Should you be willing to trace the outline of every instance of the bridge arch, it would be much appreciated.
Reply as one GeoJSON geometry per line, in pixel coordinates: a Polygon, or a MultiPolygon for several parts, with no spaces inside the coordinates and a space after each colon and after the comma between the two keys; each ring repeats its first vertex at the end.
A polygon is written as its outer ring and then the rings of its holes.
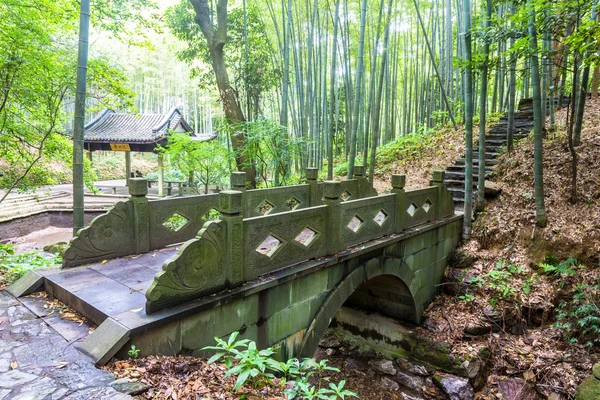
{"type": "Polygon", "coordinates": [[[336,313],[350,297],[362,288],[368,289],[367,285],[373,282],[381,283],[381,278],[390,278],[390,289],[403,288],[408,295],[397,294],[403,305],[409,307],[411,311],[410,315],[404,321],[419,324],[423,311],[423,305],[419,303],[417,293],[419,289],[414,274],[409,266],[400,259],[393,257],[376,257],[362,264],[344,277],[331,291],[311,321],[303,338],[298,354],[302,357],[313,357],[319,343],[326,332],[336,313]]]}

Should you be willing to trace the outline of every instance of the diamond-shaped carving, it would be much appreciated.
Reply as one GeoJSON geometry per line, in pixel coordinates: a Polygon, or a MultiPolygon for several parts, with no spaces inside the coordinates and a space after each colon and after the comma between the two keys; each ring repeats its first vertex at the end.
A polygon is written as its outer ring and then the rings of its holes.
{"type": "Polygon", "coordinates": [[[388,216],[388,215],[382,208],[376,215],[374,219],[375,223],[376,223],[380,226],[382,226],[388,216]]]}
{"type": "Polygon", "coordinates": [[[432,203],[428,198],[423,205],[422,207],[426,213],[427,212],[428,212],[430,208],[431,208],[433,204],[432,203]]]}
{"type": "Polygon", "coordinates": [[[290,210],[294,210],[300,206],[301,203],[302,202],[295,197],[293,196],[285,202],[285,206],[290,210]]]}
{"type": "Polygon", "coordinates": [[[352,194],[346,190],[344,190],[344,191],[340,196],[341,200],[343,201],[347,201],[351,198],[352,194]]]}
{"type": "Polygon", "coordinates": [[[297,242],[307,247],[313,242],[318,235],[318,233],[313,230],[309,227],[305,227],[295,239],[297,242]]]}
{"type": "Polygon", "coordinates": [[[257,208],[258,213],[262,215],[266,215],[268,214],[275,209],[275,205],[270,202],[267,200],[263,200],[259,205],[257,208]]]}
{"type": "Polygon", "coordinates": [[[257,252],[269,257],[272,257],[279,248],[283,245],[282,241],[271,235],[269,235],[256,249],[257,252]]]}
{"type": "Polygon", "coordinates": [[[410,216],[414,216],[414,215],[419,207],[416,204],[412,203],[411,203],[407,210],[410,216]]]}
{"type": "Polygon", "coordinates": [[[162,225],[175,232],[176,232],[182,229],[190,220],[184,216],[178,213],[174,213],[174,214],[164,221],[162,225]]]}
{"type": "Polygon", "coordinates": [[[359,216],[355,215],[350,221],[347,226],[349,229],[356,233],[360,229],[363,224],[364,221],[359,216]]]}

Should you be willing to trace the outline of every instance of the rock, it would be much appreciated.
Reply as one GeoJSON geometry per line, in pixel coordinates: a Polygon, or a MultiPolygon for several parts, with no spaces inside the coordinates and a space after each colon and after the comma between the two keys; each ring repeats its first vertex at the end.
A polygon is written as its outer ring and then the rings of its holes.
{"type": "Polygon", "coordinates": [[[43,250],[46,252],[54,254],[58,254],[63,255],[68,246],[69,246],[67,242],[62,241],[50,245],[44,246],[43,250]]]}
{"type": "Polygon", "coordinates": [[[497,385],[498,393],[502,395],[502,399],[509,400],[539,400],[540,398],[539,394],[536,392],[535,388],[530,385],[522,379],[514,378],[507,378],[509,379],[499,380],[497,385]]]}
{"type": "Polygon", "coordinates": [[[495,308],[489,305],[488,305],[483,309],[483,314],[481,318],[482,321],[489,324],[499,324],[503,321],[504,314],[502,310],[495,309],[495,308]]]}
{"type": "Polygon", "coordinates": [[[467,379],[461,378],[454,376],[447,376],[435,375],[434,380],[440,389],[447,395],[450,400],[474,400],[474,391],[472,387],[467,379]]]}
{"type": "Polygon", "coordinates": [[[495,198],[501,194],[502,190],[497,184],[496,184],[490,181],[486,180],[484,183],[484,197],[489,198],[495,198]]]}
{"type": "Polygon", "coordinates": [[[390,360],[373,360],[368,363],[371,368],[377,372],[388,375],[396,375],[396,370],[392,361],[390,360]]]}
{"type": "Polygon", "coordinates": [[[31,381],[39,377],[35,375],[31,374],[20,371],[16,369],[0,374],[0,388],[11,388],[17,385],[20,385],[31,381]]]}
{"type": "Polygon", "coordinates": [[[575,395],[575,400],[595,400],[600,399],[600,380],[596,379],[594,375],[592,375],[583,380],[576,390],[575,395]]]}
{"type": "Polygon", "coordinates": [[[445,293],[451,296],[462,296],[475,291],[476,287],[470,283],[475,278],[475,274],[467,271],[469,270],[454,268],[447,268],[445,272],[443,289],[445,293]]]}
{"type": "Polygon", "coordinates": [[[461,366],[465,371],[467,377],[471,379],[476,378],[479,374],[483,365],[481,361],[474,360],[468,361],[470,360],[465,360],[461,365],[461,366]]]}
{"type": "Polygon", "coordinates": [[[356,360],[352,358],[347,358],[349,359],[346,359],[344,364],[345,368],[352,370],[355,370],[362,371],[366,366],[364,362],[356,360]]]}
{"type": "Polygon", "coordinates": [[[126,378],[122,378],[114,381],[109,384],[110,387],[112,387],[119,392],[125,394],[135,396],[143,393],[150,389],[150,386],[142,383],[134,381],[130,381],[126,378]]]}
{"type": "Polygon", "coordinates": [[[403,370],[409,373],[416,375],[422,376],[426,376],[430,375],[430,374],[425,366],[412,363],[406,359],[399,359],[397,360],[396,361],[397,365],[403,370]]]}
{"type": "Polygon", "coordinates": [[[409,373],[405,373],[400,371],[399,370],[396,376],[396,381],[402,386],[412,391],[418,392],[422,391],[425,384],[425,379],[421,376],[414,375],[409,373]]]}
{"type": "Polygon", "coordinates": [[[596,365],[595,363],[592,369],[593,373],[593,374],[596,379],[600,379],[600,363],[596,363],[596,365]]]}
{"type": "Polygon", "coordinates": [[[326,355],[329,357],[333,356],[334,353],[335,355],[335,349],[331,348],[327,348],[325,351],[326,355]]]}
{"type": "Polygon", "coordinates": [[[381,388],[385,390],[395,391],[399,389],[400,388],[398,383],[391,379],[387,377],[382,377],[380,384],[381,388]]]}
{"type": "Polygon", "coordinates": [[[341,347],[341,344],[338,339],[334,336],[327,336],[320,340],[319,346],[325,348],[337,348],[341,347]]]}
{"type": "Polygon", "coordinates": [[[449,267],[455,268],[462,269],[471,267],[475,262],[478,258],[475,256],[465,251],[466,250],[459,249],[452,253],[447,257],[447,263],[449,267]]]}
{"type": "Polygon", "coordinates": [[[443,320],[435,320],[431,318],[426,318],[424,322],[423,323],[423,328],[429,330],[437,332],[442,332],[448,330],[449,327],[447,322],[443,320]]]}
{"type": "Polygon", "coordinates": [[[489,324],[485,323],[483,321],[479,323],[474,323],[466,325],[463,331],[465,335],[470,336],[480,336],[485,335],[492,332],[492,328],[489,324]]]}
{"type": "Polygon", "coordinates": [[[405,400],[425,400],[425,398],[423,397],[412,395],[405,392],[401,392],[402,399],[405,400]]]}

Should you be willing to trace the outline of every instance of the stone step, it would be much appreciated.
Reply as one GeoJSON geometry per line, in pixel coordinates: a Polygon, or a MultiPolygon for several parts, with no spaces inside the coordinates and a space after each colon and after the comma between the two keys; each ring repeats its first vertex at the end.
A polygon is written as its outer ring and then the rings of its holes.
{"type": "MultiPolygon", "coordinates": [[[[498,162],[498,160],[494,159],[486,159],[485,161],[485,165],[488,166],[492,166],[497,164],[498,162]]],[[[464,166],[465,162],[465,160],[464,158],[460,158],[456,160],[454,165],[456,166],[460,166],[460,165],[464,166]]],[[[479,160],[478,159],[474,159],[473,161],[473,165],[476,166],[479,164],[479,160]]]]}
{"type": "MultiPolygon", "coordinates": [[[[465,173],[463,172],[450,172],[446,171],[445,176],[447,180],[460,180],[464,182],[465,177],[465,173]]],[[[475,181],[478,179],[478,175],[474,170],[473,177],[473,181],[475,181]]]]}
{"type": "MultiPolygon", "coordinates": [[[[464,163],[463,165],[453,165],[446,168],[447,173],[451,173],[456,172],[464,173],[465,167],[464,163]]],[[[485,169],[487,174],[493,171],[494,170],[490,167],[485,166],[487,167],[485,169]]],[[[477,169],[478,165],[473,168],[474,174],[477,173],[477,169]]]]}
{"type": "MultiPolygon", "coordinates": [[[[486,134],[486,140],[501,140],[506,141],[507,137],[507,133],[504,129],[500,134],[500,132],[496,133],[490,133],[486,134]]],[[[520,133],[519,131],[515,131],[514,133],[513,131],[513,139],[518,139],[526,137],[529,135],[529,132],[525,133],[520,133]]]]}
{"type": "MultiPolygon", "coordinates": [[[[450,179],[446,179],[448,180],[444,180],[444,182],[448,188],[460,188],[464,189],[465,185],[465,184],[464,180],[450,179]]],[[[477,186],[477,181],[475,178],[473,181],[473,187],[476,188],[477,186]]]]}

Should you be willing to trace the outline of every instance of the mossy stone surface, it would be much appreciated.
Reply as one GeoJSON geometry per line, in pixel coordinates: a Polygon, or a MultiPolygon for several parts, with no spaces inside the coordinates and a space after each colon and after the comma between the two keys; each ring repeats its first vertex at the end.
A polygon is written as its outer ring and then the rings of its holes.
{"type": "Polygon", "coordinates": [[[600,363],[596,363],[593,367],[593,375],[596,379],[600,379],[600,363]]]}
{"type": "MultiPolygon", "coordinates": [[[[576,391],[575,396],[575,400],[595,400],[600,399],[600,380],[595,378],[596,377],[592,375],[585,379],[579,386],[576,391]]],[[[598,369],[595,366],[594,370],[598,369]]]]}

